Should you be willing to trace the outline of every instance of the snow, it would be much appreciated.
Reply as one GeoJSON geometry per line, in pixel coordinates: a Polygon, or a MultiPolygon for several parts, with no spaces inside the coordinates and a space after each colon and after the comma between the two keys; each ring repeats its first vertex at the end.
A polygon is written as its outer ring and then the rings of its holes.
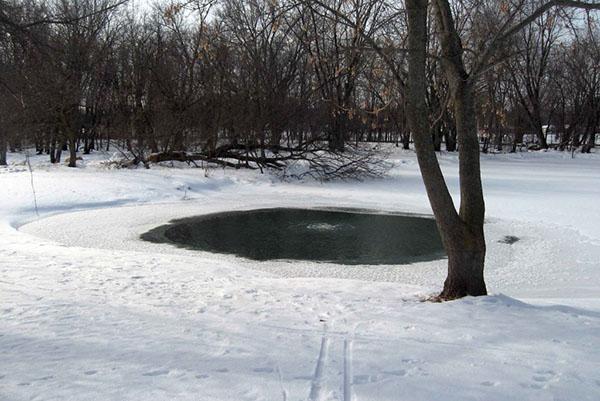
{"type": "MultiPolygon", "coordinates": [[[[0,169],[0,370],[0,400],[361,400],[600,400],[600,195],[600,156],[552,152],[483,156],[482,164],[487,204],[487,256],[486,279],[493,296],[436,304],[420,301],[439,290],[445,275],[445,260],[401,266],[347,266],[308,262],[259,262],[139,241],[138,235],[171,219],[219,211],[274,207],[349,207],[426,214],[430,211],[413,153],[398,150],[392,155],[396,166],[385,179],[362,182],[283,182],[272,176],[246,171],[190,169],[180,165],[132,170],[109,169],[103,163],[111,154],[88,155],[79,169],[48,165],[44,157],[32,157],[39,218],[35,211],[29,173],[21,155],[10,155],[10,167],[0,169]],[[509,234],[521,239],[512,245],[499,242],[509,234]]],[[[454,196],[458,194],[457,156],[443,153],[439,158],[454,196]]]]}

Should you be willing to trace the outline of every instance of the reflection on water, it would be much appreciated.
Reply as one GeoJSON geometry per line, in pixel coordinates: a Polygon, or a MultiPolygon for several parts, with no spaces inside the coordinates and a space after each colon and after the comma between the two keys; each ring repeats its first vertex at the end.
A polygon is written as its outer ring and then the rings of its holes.
{"type": "Polygon", "coordinates": [[[375,213],[349,210],[326,210],[278,208],[228,212],[182,219],[154,229],[142,235],[142,239],[162,243],[172,243],[190,249],[236,255],[256,260],[269,260],[278,259],[324,261],[345,264],[404,264],[416,261],[439,259],[444,256],[442,245],[434,220],[417,216],[375,213]]]}
{"type": "Polygon", "coordinates": [[[294,226],[297,227],[304,227],[309,230],[326,231],[342,230],[343,229],[347,230],[351,230],[355,228],[353,225],[349,224],[339,223],[341,224],[316,223],[312,223],[305,226],[299,225],[294,226]]]}

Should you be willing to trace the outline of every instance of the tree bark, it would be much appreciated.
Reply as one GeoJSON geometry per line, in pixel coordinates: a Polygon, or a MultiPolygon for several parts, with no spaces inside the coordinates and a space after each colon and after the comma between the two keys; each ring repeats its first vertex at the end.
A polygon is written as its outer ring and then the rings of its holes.
{"type": "Polygon", "coordinates": [[[444,284],[444,290],[440,296],[444,299],[454,299],[469,295],[475,296],[486,295],[487,291],[484,279],[484,267],[486,248],[484,229],[485,206],[480,173],[480,154],[475,115],[475,110],[473,89],[469,84],[465,85],[461,83],[454,102],[459,148],[459,170],[461,201],[459,215],[461,221],[460,228],[452,229],[452,236],[448,239],[447,250],[449,261],[447,278],[444,284]]]}
{"type": "Polygon", "coordinates": [[[548,149],[548,146],[546,137],[544,133],[543,127],[540,118],[540,120],[535,122],[535,126],[536,136],[537,136],[540,148],[544,149],[548,149]]]}
{"type": "Polygon", "coordinates": [[[55,163],[59,163],[61,162],[62,150],[63,149],[62,146],[57,146],[59,147],[56,147],[54,160],[55,163]]]}
{"type": "MultiPolygon", "coordinates": [[[[469,136],[463,133],[472,133],[474,118],[468,118],[468,111],[472,112],[471,116],[475,116],[473,100],[467,101],[461,95],[456,108],[459,112],[456,118],[460,152],[461,186],[461,216],[457,212],[437,160],[427,118],[425,61],[427,42],[427,0],[407,0],[408,34],[408,63],[409,67],[407,83],[408,101],[408,117],[410,128],[413,133],[418,162],[428,196],[444,246],[448,255],[448,275],[439,299],[448,300],[470,295],[486,295],[486,290],[483,275],[483,264],[485,257],[485,241],[483,235],[483,225],[481,184],[478,180],[479,147],[476,134],[469,136]],[[471,168],[477,171],[466,171],[471,168]]],[[[464,95],[470,93],[465,88],[464,95]]]]}
{"type": "Polygon", "coordinates": [[[425,71],[426,61],[427,35],[427,10],[428,0],[406,0],[406,4],[408,23],[408,68],[407,91],[407,116],[409,125],[412,132],[418,161],[428,196],[439,228],[443,235],[443,227],[451,226],[459,220],[435,154],[432,138],[429,131],[428,112],[426,101],[426,75],[425,71]]]}
{"type": "Polygon", "coordinates": [[[442,49],[442,65],[452,93],[452,105],[454,109],[459,156],[460,208],[457,214],[445,184],[443,188],[444,197],[450,200],[440,202],[429,196],[448,257],[448,275],[439,298],[445,300],[458,298],[469,295],[478,296],[487,294],[483,273],[486,249],[483,227],[484,223],[485,207],[480,172],[480,152],[477,131],[473,84],[465,69],[462,57],[462,45],[455,27],[450,5],[447,0],[435,0],[435,11],[440,31],[440,41],[442,49]]]}
{"type": "Polygon", "coordinates": [[[3,166],[7,165],[7,141],[4,135],[0,134],[0,165],[4,165],[3,166]]]}
{"type": "Polygon", "coordinates": [[[451,118],[447,118],[451,121],[448,121],[448,125],[445,131],[444,135],[445,139],[446,149],[449,152],[453,152],[457,150],[455,126],[454,122],[449,119],[451,118]]]}
{"type": "Polygon", "coordinates": [[[432,133],[432,138],[434,146],[434,150],[437,152],[441,152],[442,137],[443,133],[441,132],[441,128],[439,123],[438,123],[431,129],[432,133]]]}
{"type": "Polygon", "coordinates": [[[86,134],[86,136],[84,139],[84,152],[82,152],[86,155],[89,155],[91,150],[91,148],[93,145],[93,139],[90,139],[86,134]]]}
{"type": "Polygon", "coordinates": [[[403,133],[401,137],[402,139],[403,149],[405,150],[409,150],[410,148],[410,132],[406,132],[408,133],[403,133]]]}
{"type": "Polygon", "coordinates": [[[76,166],[77,154],[77,150],[76,141],[74,137],[70,137],[68,141],[69,156],[69,160],[68,167],[75,168],[76,166]]]}
{"type": "Polygon", "coordinates": [[[8,150],[8,142],[6,138],[3,133],[0,133],[0,166],[6,166],[6,153],[8,150]]]}
{"type": "Polygon", "coordinates": [[[344,151],[345,145],[345,131],[347,127],[346,125],[345,116],[341,112],[334,117],[333,126],[329,134],[328,142],[328,146],[331,151],[344,151]]]}
{"type": "Polygon", "coordinates": [[[502,133],[499,128],[496,134],[496,138],[495,136],[496,142],[496,150],[498,151],[502,151],[503,149],[503,139],[504,137],[502,133]]]}
{"type": "Polygon", "coordinates": [[[49,146],[49,150],[50,162],[53,164],[57,163],[56,162],[56,140],[53,138],[51,138],[49,146]]]}

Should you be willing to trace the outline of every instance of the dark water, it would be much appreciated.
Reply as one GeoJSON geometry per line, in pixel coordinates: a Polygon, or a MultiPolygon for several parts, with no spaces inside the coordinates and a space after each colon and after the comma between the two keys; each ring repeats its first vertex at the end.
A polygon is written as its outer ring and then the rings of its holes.
{"type": "Polygon", "coordinates": [[[444,256],[442,245],[434,220],[427,218],[394,214],[376,214],[355,210],[323,210],[278,208],[228,212],[182,219],[154,229],[142,235],[141,239],[161,243],[172,243],[190,249],[235,255],[261,261],[276,259],[323,261],[345,264],[404,264],[417,261],[438,259],[444,256]]]}

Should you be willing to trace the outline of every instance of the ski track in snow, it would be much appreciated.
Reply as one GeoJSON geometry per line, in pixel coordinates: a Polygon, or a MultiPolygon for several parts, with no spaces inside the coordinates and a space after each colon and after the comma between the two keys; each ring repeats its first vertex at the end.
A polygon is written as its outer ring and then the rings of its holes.
{"type": "Polygon", "coordinates": [[[323,334],[321,339],[321,343],[317,360],[314,374],[311,382],[311,386],[308,401],[322,401],[323,373],[327,359],[328,355],[329,344],[329,340],[327,332],[327,323],[324,324],[323,334]]]}
{"type": "MultiPolygon", "coordinates": [[[[40,400],[308,400],[331,401],[404,400],[481,400],[600,400],[600,297],[600,157],[594,155],[569,159],[558,153],[482,156],[488,208],[487,282],[495,296],[440,304],[420,303],[421,298],[439,289],[444,277],[444,260],[404,266],[344,266],[303,262],[254,262],[228,256],[193,252],[139,241],[138,235],[171,219],[224,210],[282,206],[310,207],[341,206],[429,213],[413,154],[396,152],[396,167],[387,179],[363,183],[285,183],[249,172],[215,170],[208,179],[195,169],[157,168],[147,171],[106,171],[97,165],[103,154],[72,171],[32,157],[41,220],[35,217],[26,168],[15,157],[8,168],[0,169],[0,183],[5,193],[0,204],[0,401],[40,400]],[[521,238],[513,246],[497,242],[507,234],[521,238]]],[[[456,156],[440,155],[452,192],[457,194],[456,156]]]]}
{"type": "Polygon", "coordinates": [[[353,379],[353,375],[352,362],[353,358],[352,353],[352,341],[347,338],[344,341],[344,372],[343,395],[343,401],[352,401],[353,399],[352,391],[353,379]]]}

